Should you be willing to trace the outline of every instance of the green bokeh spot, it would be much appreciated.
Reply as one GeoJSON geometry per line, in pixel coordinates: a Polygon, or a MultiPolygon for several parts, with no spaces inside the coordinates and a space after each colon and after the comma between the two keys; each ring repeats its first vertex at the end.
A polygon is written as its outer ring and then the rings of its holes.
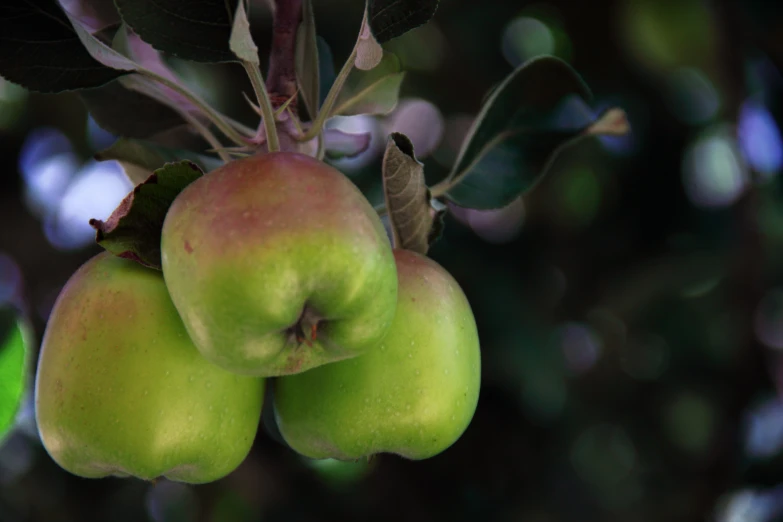
{"type": "Polygon", "coordinates": [[[563,217],[569,225],[579,228],[589,225],[596,216],[600,206],[601,198],[601,189],[599,180],[593,171],[586,167],[578,167],[563,173],[559,186],[560,207],[563,213],[563,217]]]}
{"type": "Polygon", "coordinates": [[[356,461],[342,461],[334,459],[326,459],[316,460],[308,459],[307,464],[318,473],[325,482],[337,486],[353,483],[362,478],[369,472],[370,466],[368,459],[364,458],[356,461]]]}
{"type": "Polygon", "coordinates": [[[0,438],[1,441],[13,425],[20,405],[27,381],[27,346],[29,337],[27,327],[20,320],[12,320],[7,328],[0,325],[0,438]]]}

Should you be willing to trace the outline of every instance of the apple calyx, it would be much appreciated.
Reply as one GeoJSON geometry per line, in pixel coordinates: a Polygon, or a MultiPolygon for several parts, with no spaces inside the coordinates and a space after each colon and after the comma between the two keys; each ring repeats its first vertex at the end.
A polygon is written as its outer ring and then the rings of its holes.
{"type": "Polygon", "coordinates": [[[286,330],[289,336],[289,342],[294,342],[299,346],[304,344],[311,348],[317,339],[318,324],[323,320],[323,317],[309,305],[305,305],[300,316],[295,323],[286,330]]]}

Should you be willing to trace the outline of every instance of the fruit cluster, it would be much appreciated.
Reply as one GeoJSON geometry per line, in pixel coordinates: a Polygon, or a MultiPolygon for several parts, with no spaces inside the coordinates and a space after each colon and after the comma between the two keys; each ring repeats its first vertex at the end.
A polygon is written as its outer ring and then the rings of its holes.
{"type": "Polygon", "coordinates": [[[358,189],[340,172],[312,158],[294,153],[274,153],[233,161],[193,182],[179,194],[166,214],[161,243],[162,273],[104,252],[84,264],[65,285],[50,316],[40,356],[36,382],[36,414],[42,440],[51,457],[66,470],[83,477],[134,476],[149,480],[161,477],[199,484],[219,479],[234,470],[248,454],[259,425],[266,377],[275,377],[274,410],[279,429],[288,446],[307,457],[353,459],[386,451],[414,459],[428,458],[445,450],[464,432],[476,409],[480,380],[479,342],[471,308],[454,278],[426,256],[391,248],[381,220],[358,189]]]}

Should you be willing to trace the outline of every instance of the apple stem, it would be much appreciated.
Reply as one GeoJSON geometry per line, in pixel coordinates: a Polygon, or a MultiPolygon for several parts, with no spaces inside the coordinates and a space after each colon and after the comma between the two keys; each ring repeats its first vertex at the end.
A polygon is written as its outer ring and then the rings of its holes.
{"type": "Polygon", "coordinates": [[[266,84],[274,110],[289,102],[293,112],[296,113],[296,99],[298,91],[297,86],[295,59],[297,30],[302,19],[302,0],[275,0],[274,5],[272,45],[269,60],[269,67],[266,84]]]}

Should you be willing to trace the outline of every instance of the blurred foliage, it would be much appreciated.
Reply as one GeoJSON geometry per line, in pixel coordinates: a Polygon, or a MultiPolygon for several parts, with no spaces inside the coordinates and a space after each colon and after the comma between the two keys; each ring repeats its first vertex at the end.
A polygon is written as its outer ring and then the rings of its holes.
{"type": "MultiPolygon", "coordinates": [[[[381,157],[387,132],[401,130],[413,138],[430,186],[445,177],[455,162],[460,142],[488,93],[521,62],[546,51],[568,62],[585,77],[602,108],[621,106],[628,111],[633,135],[584,141],[560,157],[536,188],[503,209],[477,211],[451,207],[443,237],[429,251],[464,287],[476,314],[483,351],[483,385],[477,414],[462,439],[439,457],[416,463],[383,454],[368,463],[311,462],[301,458],[261,430],[249,459],[227,479],[200,487],[121,480],[90,481],[69,476],[52,462],[37,441],[30,392],[16,418],[16,426],[0,448],[0,521],[323,521],[327,520],[682,521],[764,522],[783,519],[783,273],[783,145],[780,131],[783,107],[783,10],[764,1],[648,0],[519,2],[443,0],[432,22],[384,45],[406,70],[397,110],[423,115],[419,123],[396,112],[375,120],[359,117],[335,123],[343,130],[372,133],[371,145],[360,157],[334,160],[376,204],[381,202],[381,157]],[[434,103],[435,109],[409,110],[412,101],[434,103]]],[[[100,248],[61,233],[68,216],[107,218],[111,209],[97,204],[128,191],[97,181],[112,177],[109,171],[91,171],[90,157],[113,142],[88,118],[77,95],[41,96],[0,80],[0,145],[4,164],[0,200],[0,249],[20,271],[24,303],[38,340],[57,292],[73,271],[100,248]],[[44,142],[44,127],[61,137],[44,142]]],[[[247,121],[246,105],[238,93],[249,88],[239,67],[174,62],[187,84],[238,120],[247,121]]],[[[358,1],[313,2],[318,29],[338,66],[351,50],[362,13],[358,1]]],[[[269,18],[260,13],[252,22],[262,57],[268,50],[269,18]]]]}

